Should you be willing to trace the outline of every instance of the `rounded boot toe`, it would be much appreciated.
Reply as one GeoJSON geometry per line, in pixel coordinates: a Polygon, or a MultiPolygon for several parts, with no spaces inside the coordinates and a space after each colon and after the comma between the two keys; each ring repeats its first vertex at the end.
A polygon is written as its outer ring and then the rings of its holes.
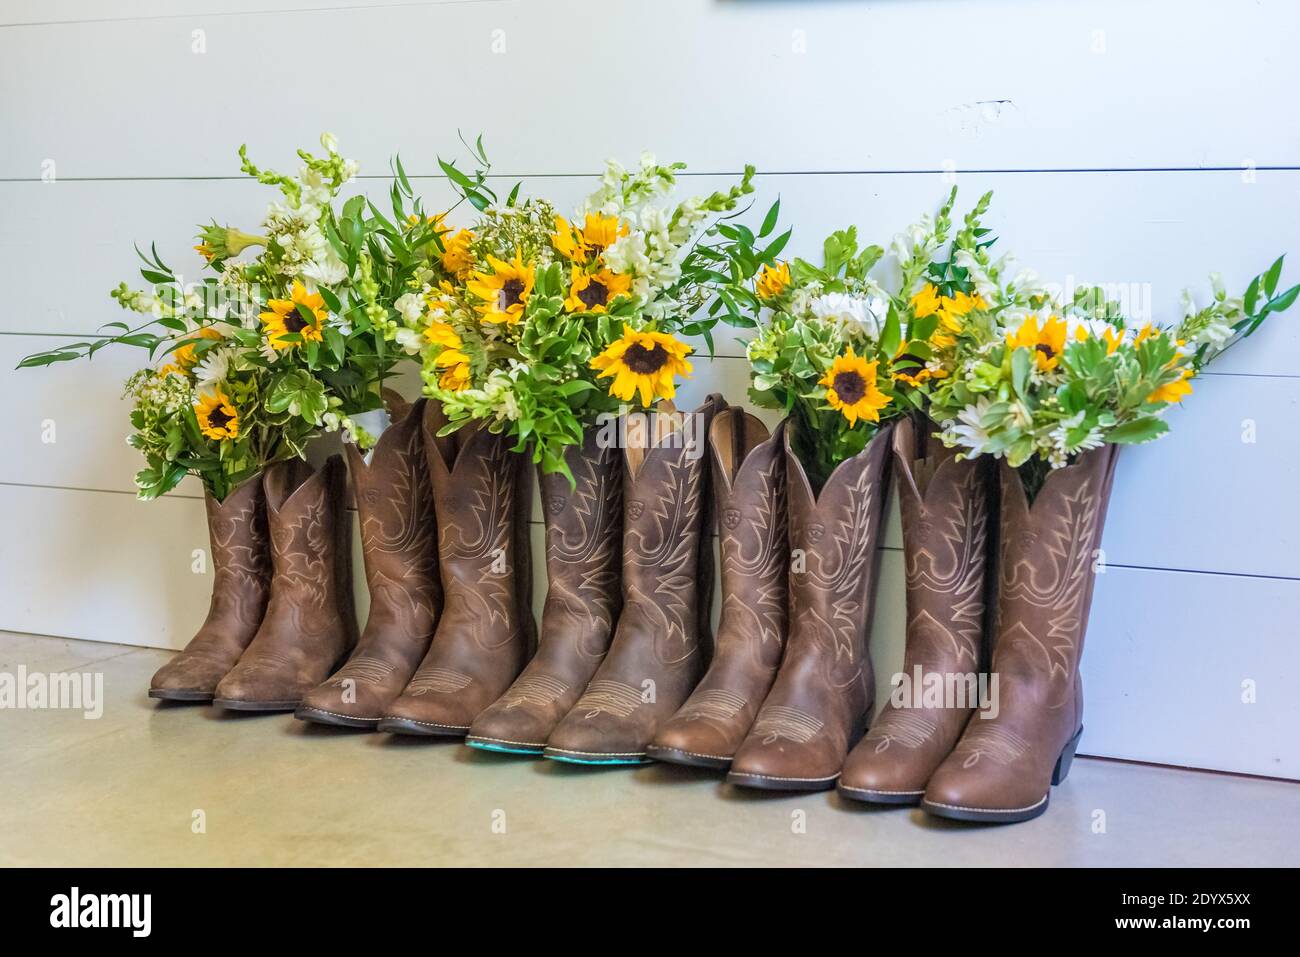
{"type": "Polygon", "coordinates": [[[548,739],[544,756],[555,760],[584,764],[639,764],[647,761],[645,742],[632,722],[602,713],[589,718],[572,713],[562,720],[548,739]]]}

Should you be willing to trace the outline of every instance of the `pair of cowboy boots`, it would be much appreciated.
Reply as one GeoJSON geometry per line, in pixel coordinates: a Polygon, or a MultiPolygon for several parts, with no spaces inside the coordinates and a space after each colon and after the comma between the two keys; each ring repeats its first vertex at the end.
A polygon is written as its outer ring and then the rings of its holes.
{"type": "Polygon", "coordinates": [[[349,448],[371,608],[355,651],[342,668],[305,696],[295,716],[312,722],[422,736],[463,736],[474,717],[508,686],[523,666],[533,642],[527,508],[530,503],[526,457],[510,450],[504,437],[474,425],[441,437],[446,421],[439,404],[423,399],[380,437],[369,459],[349,448]]]}
{"type": "Polygon", "coordinates": [[[884,427],[862,452],[840,464],[819,491],[814,489],[792,447],[793,422],[781,423],[770,437],[756,419],[715,426],[713,449],[718,484],[723,578],[723,611],[715,663],[685,707],[661,730],[650,753],[661,760],[727,770],[729,783],[761,789],[816,790],[833,787],[847,752],[862,735],[873,707],[874,684],[867,650],[879,558],[877,545],[887,486],[885,467],[890,428],[884,427]]]}
{"type": "Polygon", "coordinates": [[[357,640],[351,588],[350,521],[345,509],[346,477],[341,457],[334,456],[318,471],[299,459],[278,464],[239,485],[220,503],[208,495],[206,505],[214,572],[214,587],[208,617],[186,648],[152,677],[149,697],[171,701],[210,702],[231,710],[279,711],[296,709],[303,695],[328,675],[357,640]]]}
{"type": "Polygon", "coordinates": [[[878,804],[919,805],[930,814],[962,820],[1007,824],[1036,817],[1046,809],[1051,786],[1065,780],[1082,731],[1082,691],[1078,672],[1094,579],[1092,566],[1101,535],[1117,451],[1110,445],[1082,454],[1075,464],[1051,472],[1031,503],[1018,472],[999,462],[1000,509],[996,549],[990,548],[994,484],[987,459],[957,461],[953,452],[917,434],[911,421],[898,425],[893,455],[900,493],[906,576],[907,636],[903,676],[932,683],[933,696],[913,685],[905,701],[892,698],[846,763],[837,789],[843,797],[878,804]],[[981,701],[976,680],[987,658],[984,634],[994,634],[991,665],[981,701]],[[996,595],[988,555],[998,555],[996,595]],[[992,617],[985,608],[990,594],[995,598],[992,617]]]}
{"type": "Polygon", "coordinates": [[[703,453],[709,426],[726,402],[711,395],[699,409],[683,418],[666,403],[651,416],[656,434],[647,434],[645,415],[620,419],[623,442],[590,429],[582,447],[569,450],[568,461],[577,486],[558,476],[542,476],[549,583],[538,653],[516,683],[474,722],[466,742],[482,749],[537,755],[575,764],[642,764],[657,727],[681,705],[704,671],[711,642],[709,619],[712,590],[709,472],[703,453]]]}

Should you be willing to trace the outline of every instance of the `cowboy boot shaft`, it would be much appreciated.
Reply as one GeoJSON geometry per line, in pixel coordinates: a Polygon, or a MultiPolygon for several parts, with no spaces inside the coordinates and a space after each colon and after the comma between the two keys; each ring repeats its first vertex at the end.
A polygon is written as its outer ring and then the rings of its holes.
{"type": "Polygon", "coordinates": [[[269,536],[262,479],[260,473],[232,490],[223,502],[205,494],[205,507],[214,577],[209,609],[206,618],[183,652],[164,665],[151,679],[150,697],[197,701],[210,700],[215,687],[234,665],[257,633],[270,597],[272,575],[269,536]]]}
{"type": "Polygon", "coordinates": [[[878,541],[888,486],[888,430],[881,430],[849,469],[837,469],[820,492],[815,495],[796,456],[787,446],[787,463],[791,476],[789,491],[790,544],[794,557],[790,577],[791,651],[815,661],[829,683],[849,696],[850,705],[869,709],[875,691],[868,651],[873,594],[879,566],[878,541]]]}
{"type": "Polygon", "coordinates": [[[1079,668],[1095,579],[1094,568],[1102,534],[1116,454],[1115,446],[1107,446],[1082,455],[1076,464],[1051,472],[1031,504],[1019,475],[1004,463],[1000,463],[1001,510],[997,616],[992,670],[1000,676],[1004,691],[1039,702],[1051,717],[1072,735],[1082,720],[1079,668]]]}
{"type": "Polygon", "coordinates": [[[568,449],[565,457],[576,484],[571,489],[568,478],[561,473],[539,474],[545,525],[546,566],[548,587],[542,622],[543,636],[558,632],[582,635],[578,642],[590,653],[603,654],[621,603],[621,558],[618,546],[622,528],[623,497],[620,450],[600,447],[597,430],[588,429],[583,445],[568,449]]]}
{"type": "Polygon", "coordinates": [[[438,545],[445,614],[455,615],[472,639],[487,648],[496,648],[527,632],[518,604],[521,593],[530,581],[530,555],[517,525],[522,513],[525,518],[531,487],[526,458],[510,451],[504,438],[481,429],[465,428],[449,437],[435,438],[428,452],[438,531],[438,545]]]}
{"type": "Polygon", "coordinates": [[[904,672],[911,675],[919,665],[925,672],[973,674],[979,671],[984,658],[991,488],[985,459],[957,461],[954,451],[933,447],[927,460],[917,460],[897,441],[912,431],[910,423],[898,427],[893,462],[902,529],[907,627],[904,672]]]}
{"type": "Polygon", "coordinates": [[[588,428],[581,445],[568,448],[564,456],[575,484],[562,474],[538,472],[545,525],[547,587],[537,651],[512,686],[474,721],[467,737],[469,744],[490,749],[540,754],[552,730],[583,692],[607,652],[621,605],[622,453],[613,443],[602,443],[599,429],[588,428]]]}
{"type": "Polygon", "coordinates": [[[729,409],[729,415],[744,416],[744,424],[728,437],[740,445],[724,461],[718,442],[711,441],[720,558],[722,603],[715,655],[736,655],[758,668],[776,671],[787,633],[789,553],[786,476],[781,427],[769,436],[754,417],[729,409]],[[754,424],[761,428],[761,438],[754,434],[754,424]]]}
{"type": "Polygon", "coordinates": [[[224,502],[218,502],[209,494],[205,494],[205,505],[214,575],[213,589],[208,618],[209,623],[224,622],[233,630],[248,632],[248,641],[260,623],[270,592],[271,570],[268,529],[260,476],[245,482],[229,494],[224,502]]]}
{"type": "Polygon", "coordinates": [[[708,436],[721,560],[721,615],[713,656],[708,670],[684,705],[658,731],[650,749],[655,759],[724,769],[746,734],[776,674],[786,637],[788,612],[788,556],[785,470],[782,425],[771,436],[760,420],[740,409],[730,408],[716,416],[708,436]]]}
{"type": "Polygon", "coordinates": [[[432,494],[420,431],[424,400],[419,401],[401,421],[389,427],[379,439],[368,461],[354,445],[346,446],[353,485],[370,607],[366,629],[395,628],[412,635],[430,635],[443,601],[438,569],[436,528],[432,494]]]}
{"type": "Polygon", "coordinates": [[[834,786],[848,753],[866,728],[874,697],[874,681],[868,649],[875,586],[879,568],[879,536],[888,487],[888,455],[892,427],[882,426],[861,453],[838,464],[820,491],[814,490],[792,444],[791,427],[787,425],[785,435],[791,563],[789,578],[789,636],[777,677],[732,765],[728,781],[767,789],[822,789],[834,786]]]}
{"type": "Polygon", "coordinates": [[[891,697],[848,759],[838,786],[843,796],[875,803],[912,804],[918,802],[932,773],[950,753],[978,701],[979,675],[984,658],[989,530],[992,486],[987,459],[957,461],[955,452],[925,438],[924,431],[930,424],[904,420],[895,427],[892,458],[901,518],[906,608],[906,638],[902,676],[909,694],[901,705],[891,697]]]}

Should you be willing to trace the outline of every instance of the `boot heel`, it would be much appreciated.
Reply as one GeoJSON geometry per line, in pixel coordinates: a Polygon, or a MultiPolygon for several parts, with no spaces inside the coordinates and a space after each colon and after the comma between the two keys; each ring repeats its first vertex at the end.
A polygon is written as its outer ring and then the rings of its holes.
{"type": "Polygon", "coordinates": [[[1068,774],[1080,739],[1083,732],[1082,725],[1063,748],[1054,769],[1051,780],[1051,785],[1058,785],[1064,781],[1068,774]]]}

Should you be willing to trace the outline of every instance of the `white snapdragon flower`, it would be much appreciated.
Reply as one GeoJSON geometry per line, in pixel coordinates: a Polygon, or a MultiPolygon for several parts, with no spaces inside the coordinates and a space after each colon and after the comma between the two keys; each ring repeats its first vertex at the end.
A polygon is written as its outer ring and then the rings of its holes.
{"type": "Polygon", "coordinates": [[[604,251],[604,260],[612,271],[636,276],[646,274],[650,269],[650,261],[645,234],[638,230],[634,230],[617,239],[604,251]]]}
{"type": "Polygon", "coordinates": [[[416,293],[405,293],[395,301],[394,306],[397,311],[407,323],[413,325],[419,321],[424,311],[424,298],[416,293]]]}

